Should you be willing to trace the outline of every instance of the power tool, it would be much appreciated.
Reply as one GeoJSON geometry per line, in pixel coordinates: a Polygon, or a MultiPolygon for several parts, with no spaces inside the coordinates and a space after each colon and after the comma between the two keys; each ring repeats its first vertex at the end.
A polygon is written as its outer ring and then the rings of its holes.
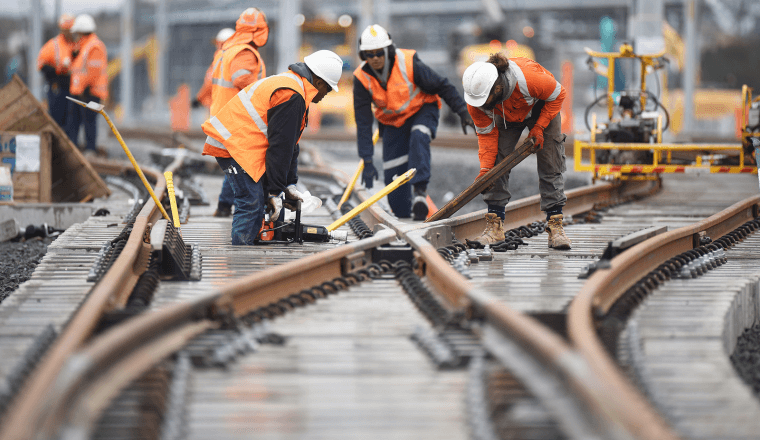
{"type": "MultiPolygon", "coordinates": [[[[304,241],[309,242],[329,242],[330,240],[347,241],[347,231],[329,231],[324,226],[301,224],[301,200],[295,200],[285,199],[283,209],[289,209],[284,206],[295,206],[295,219],[287,222],[280,220],[269,222],[265,220],[261,231],[255,242],[259,245],[264,244],[287,244],[294,243],[303,244],[304,241]]],[[[284,211],[280,216],[284,219],[284,211]]]]}

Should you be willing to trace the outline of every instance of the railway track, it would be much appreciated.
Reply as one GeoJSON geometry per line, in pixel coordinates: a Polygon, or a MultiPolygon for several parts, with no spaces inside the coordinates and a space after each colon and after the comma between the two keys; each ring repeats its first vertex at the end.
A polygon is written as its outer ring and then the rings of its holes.
{"type": "MultiPolygon", "coordinates": [[[[569,191],[565,212],[580,221],[566,228],[575,248],[568,252],[547,250],[537,196],[510,203],[505,227],[514,231],[514,239],[491,250],[466,250],[458,241],[478,234],[484,226],[482,211],[428,224],[401,222],[374,206],[361,215],[361,223],[343,226],[351,238],[345,243],[238,248],[229,246],[229,220],[212,218],[210,208],[194,207],[181,236],[203,258],[199,281],[160,281],[150,257],[156,248],[151,230],[161,224],[159,211],[149,199],[128,226],[121,221],[126,212],[92,218],[58,238],[33,278],[0,306],[0,326],[4,331],[0,368],[7,385],[3,392],[4,414],[0,438],[249,438],[254,432],[259,437],[404,438],[692,438],[707,422],[665,399],[656,376],[650,374],[662,360],[646,348],[654,343],[643,323],[656,301],[671,284],[699,292],[691,283],[725,272],[736,283],[718,283],[724,314],[742,316],[710,327],[722,336],[725,364],[737,332],[751,324],[754,316],[741,311],[754,300],[757,271],[750,268],[756,256],[738,241],[750,242],[760,199],[741,187],[747,176],[723,176],[686,201],[695,179],[685,176],[667,180],[663,190],[657,182],[602,184],[569,191]],[[97,281],[87,281],[105,243],[121,239],[123,250],[97,281]],[[641,242],[642,229],[667,226],[641,242]],[[704,277],[679,278],[683,266],[704,277]],[[618,246],[605,255],[608,243],[617,240],[618,246]]],[[[346,174],[327,166],[341,161],[312,152],[299,171],[311,192],[326,201],[339,195],[346,174]]],[[[327,204],[303,220],[315,224],[329,224],[338,214],[327,204]]],[[[158,194],[165,194],[161,172],[152,172],[158,194]]],[[[187,159],[178,154],[169,167],[177,172],[187,159]]],[[[729,422],[714,428],[715,438],[731,431],[729,422]]],[[[125,168],[104,163],[101,168],[122,174],[125,168]]],[[[669,361],[688,370],[689,364],[681,358],[669,361]]],[[[204,177],[206,185],[219,185],[219,179],[204,177]]],[[[369,196],[360,189],[352,204],[369,196]]],[[[704,356],[718,357],[717,348],[704,356]]]]}

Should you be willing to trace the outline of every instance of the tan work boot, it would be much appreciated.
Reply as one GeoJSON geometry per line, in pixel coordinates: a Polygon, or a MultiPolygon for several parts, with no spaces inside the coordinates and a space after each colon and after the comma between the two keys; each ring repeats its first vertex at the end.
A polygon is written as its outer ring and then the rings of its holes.
{"type": "Polygon", "coordinates": [[[571,248],[571,242],[565,234],[563,227],[563,214],[557,214],[552,216],[551,216],[547,223],[546,230],[548,234],[548,247],[560,250],[567,250],[571,248]]]}
{"type": "Polygon", "coordinates": [[[473,240],[478,242],[482,245],[491,244],[505,240],[505,234],[503,228],[503,221],[495,213],[488,213],[485,215],[486,225],[485,229],[480,236],[473,240]]]}

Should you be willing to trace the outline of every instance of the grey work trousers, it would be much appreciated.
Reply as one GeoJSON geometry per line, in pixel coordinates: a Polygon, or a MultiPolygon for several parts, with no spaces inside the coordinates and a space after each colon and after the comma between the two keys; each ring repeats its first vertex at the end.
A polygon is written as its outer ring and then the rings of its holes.
{"type": "MultiPolygon", "coordinates": [[[[567,199],[564,192],[564,177],[562,173],[566,171],[565,152],[564,142],[566,137],[561,131],[561,119],[559,113],[544,130],[544,141],[543,148],[537,151],[537,169],[539,180],[540,208],[543,212],[559,206],[564,206],[567,199]]],[[[504,120],[497,115],[495,123],[499,128],[498,151],[496,161],[498,165],[506,156],[513,152],[525,126],[508,126],[504,129],[504,120]]],[[[511,194],[508,189],[510,172],[507,172],[495,182],[491,188],[483,194],[483,199],[488,205],[505,206],[511,198],[511,194]]],[[[535,122],[531,120],[528,129],[532,128],[535,122]]]]}

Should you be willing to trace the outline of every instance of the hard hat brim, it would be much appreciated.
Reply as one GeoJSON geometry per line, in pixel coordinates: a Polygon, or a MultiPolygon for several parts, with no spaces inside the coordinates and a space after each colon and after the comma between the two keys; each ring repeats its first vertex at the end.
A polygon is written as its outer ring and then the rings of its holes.
{"type": "Polygon", "coordinates": [[[479,96],[471,95],[467,93],[464,94],[464,98],[466,103],[474,107],[481,107],[487,100],[490,94],[490,89],[489,91],[489,95],[483,96],[479,96]]]}

